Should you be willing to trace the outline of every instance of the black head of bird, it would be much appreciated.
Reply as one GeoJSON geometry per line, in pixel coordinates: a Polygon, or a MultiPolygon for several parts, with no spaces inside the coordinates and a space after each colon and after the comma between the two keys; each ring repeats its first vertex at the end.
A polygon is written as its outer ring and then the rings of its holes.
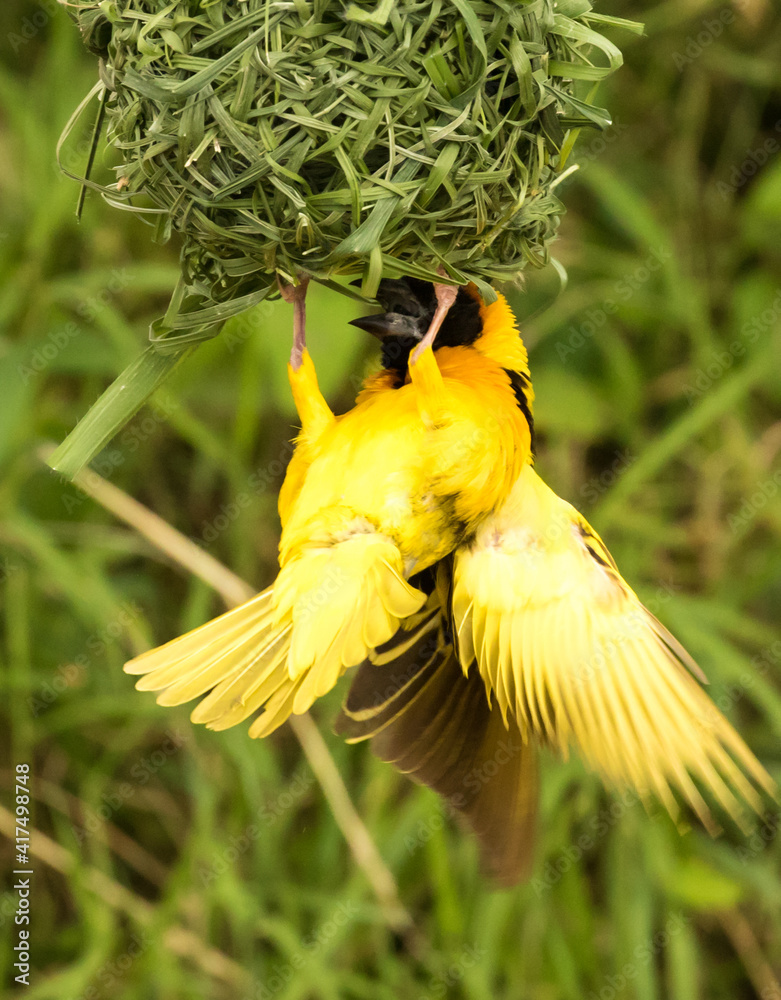
{"type": "MultiPolygon", "coordinates": [[[[384,311],[352,320],[351,324],[377,337],[383,343],[383,365],[387,368],[406,367],[409,353],[424,336],[430,325],[437,306],[435,291],[432,283],[409,277],[400,279],[383,279],[378,287],[377,300],[384,311]]],[[[444,320],[436,338],[435,348],[471,345],[479,336],[482,329],[479,298],[463,287],[458,290],[457,298],[444,320]]]]}

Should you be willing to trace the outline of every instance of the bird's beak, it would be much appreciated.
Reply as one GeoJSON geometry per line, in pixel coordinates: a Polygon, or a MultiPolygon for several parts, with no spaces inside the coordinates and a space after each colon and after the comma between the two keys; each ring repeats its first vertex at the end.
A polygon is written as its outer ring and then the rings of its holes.
{"type": "Polygon", "coordinates": [[[383,339],[389,336],[393,336],[393,324],[390,318],[387,314],[373,314],[366,316],[357,318],[350,321],[350,324],[381,339],[383,339]]]}
{"type": "Polygon", "coordinates": [[[377,313],[351,320],[350,324],[371,334],[381,340],[392,338],[402,338],[411,337],[417,340],[421,339],[422,334],[414,320],[410,317],[395,313],[377,313]]]}

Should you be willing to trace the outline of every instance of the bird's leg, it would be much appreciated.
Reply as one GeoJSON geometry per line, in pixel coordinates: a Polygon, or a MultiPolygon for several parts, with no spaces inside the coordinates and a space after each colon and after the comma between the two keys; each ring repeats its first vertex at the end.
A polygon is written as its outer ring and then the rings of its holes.
{"type": "Polygon", "coordinates": [[[435,426],[444,404],[444,385],[443,378],[432,349],[433,344],[441,326],[457,296],[459,288],[435,282],[434,287],[437,305],[427,332],[410,355],[408,368],[411,381],[417,392],[419,411],[426,426],[435,426]]]}
{"type": "Polygon", "coordinates": [[[424,351],[432,346],[439,330],[449,310],[455,302],[459,287],[435,282],[434,288],[437,304],[436,310],[426,333],[415,349],[410,358],[410,364],[414,365],[424,351]]]}
{"type": "Polygon", "coordinates": [[[298,371],[301,367],[306,346],[306,296],[309,279],[307,275],[301,275],[297,285],[284,285],[278,280],[280,292],[285,301],[294,305],[294,334],[290,360],[290,364],[294,372],[298,371]]]}
{"type": "Polygon", "coordinates": [[[334,420],[333,414],[319,389],[315,368],[306,348],[306,316],[305,301],[309,277],[302,274],[296,286],[284,285],[277,279],[280,292],[284,300],[294,305],[294,334],[288,374],[295,405],[301,421],[302,429],[302,437],[310,441],[316,440],[334,420]]]}

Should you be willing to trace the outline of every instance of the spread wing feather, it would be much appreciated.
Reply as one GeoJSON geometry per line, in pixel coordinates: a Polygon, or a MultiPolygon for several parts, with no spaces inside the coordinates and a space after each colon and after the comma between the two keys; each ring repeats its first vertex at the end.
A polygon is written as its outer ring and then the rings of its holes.
{"type": "Polygon", "coordinates": [[[621,577],[604,544],[576,510],[555,495],[528,466],[504,506],[481,526],[473,542],[457,551],[454,563],[453,618],[462,670],[474,672],[474,663],[505,718],[516,718],[524,739],[543,738],[565,754],[573,743],[589,765],[616,786],[632,785],[644,798],[655,793],[674,817],[678,810],[673,791],[679,792],[709,829],[717,828],[698,786],[702,786],[745,828],[743,801],[761,811],[760,787],[773,794],[773,782],[697,681],[704,677],[686,650],[642,604],[621,577]]]}
{"type": "Polygon", "coordinates": [[[346,669],[361,662],[373,647],[381,644],[395,633],[401,621],[417,614],[426,596],[407,583],[401,575],[399,550],[387,539],[366,531],[329,547],[303,553],[284,567],[274,586],[241,605],[184,636],[131,660],[124,668],[130,673],[141,675],[136,687],[159,692],[158,703],[173,706],[206,695],[191,713],[192,720],[219,731],[237,724],[264,708],[249,730],[251,737],[265,736],[284,722],[291,713],[302,714],[316,699],[331,689],[346,669]]]}

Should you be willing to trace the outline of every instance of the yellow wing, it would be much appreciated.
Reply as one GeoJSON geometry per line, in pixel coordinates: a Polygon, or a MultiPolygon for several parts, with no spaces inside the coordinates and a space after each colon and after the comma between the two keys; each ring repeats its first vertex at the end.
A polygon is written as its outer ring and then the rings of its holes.
{"type": "Polygon", "coordinates": [[[655,792],[674,817],[678,812],[672,788],[681,792],[708,828],[716,829],[707,806],[692,778],[699,779],[739,823],[743,817],[737,794],[759,812],[762,802],[750,780],[772,793],[773,782],[736,732],[709,699],[693,675],[705,679],[686,651],[643,605],[622,578],[603,543],[577,511],[551,491],[529,466],[524,469],[504,506],[484,523],[472,543],[456,552],[454,568],[453,615],[462,667],[466,673],[474,662],[505,718],[516,718],[525,739],[536,733],[564,752],[574,743],[589,765],[616,786],[633,786],[643,797],[655,792]]]}
{"type": "Polygon", "coordinates": [[[162,691],[158,703],[175,706],[210,692],[192,713],[191,720],[219,730],[238,724],[265,705],[265,711],[250,727],[250,737],[263,737],[283,723],[291,713],[306,713],[315,699],[329,691],[348,667],[359,664],[372,648],[388,640],[397,630],[400,622],[419,610],[426,597],[403,580],[400,554],[394,543],[372,532],[350,534],[350,523],[345,521],[346,540],[330,546],[312,546],[286,564],[273,586],[239,607],[165,645],[136,657],[125,665],[126,672],[145,675],[136,685],[141,690],[162,691]]]}

